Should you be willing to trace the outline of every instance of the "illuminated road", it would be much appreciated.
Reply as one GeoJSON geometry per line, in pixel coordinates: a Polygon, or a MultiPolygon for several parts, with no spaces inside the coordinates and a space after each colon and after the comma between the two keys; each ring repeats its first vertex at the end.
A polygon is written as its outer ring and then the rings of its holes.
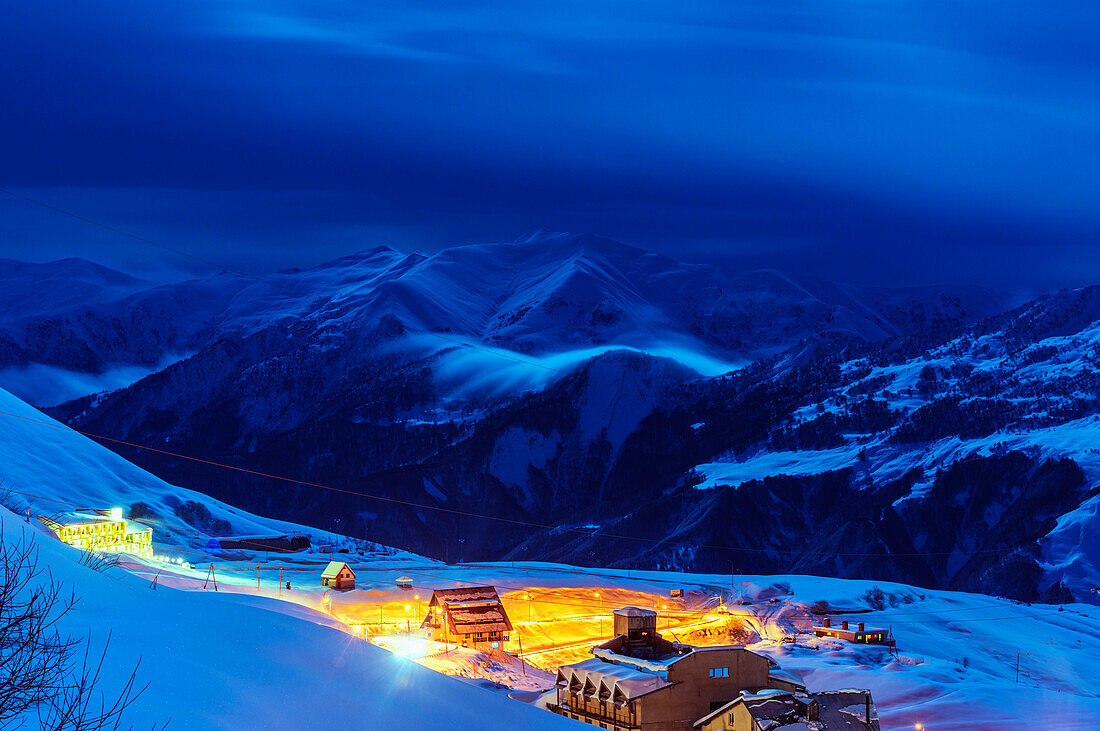
{"type": "MultiPolygon", "coordinates": [[[[544,655],[552,653],[580,649],[586,649],[606,642],[609,638],[605,636],[595,636],[572,642],[548,646],[544,646],[520,653],[516,653],[518,657],[526,658],[544,655]]],[[[723,618],[719,616],[708,616],[698,621],[682,623],[678,625],[662,628],[662,631],[672,634],[677,631],[688,631],[713,625],[721,622],[723,618]]]]}

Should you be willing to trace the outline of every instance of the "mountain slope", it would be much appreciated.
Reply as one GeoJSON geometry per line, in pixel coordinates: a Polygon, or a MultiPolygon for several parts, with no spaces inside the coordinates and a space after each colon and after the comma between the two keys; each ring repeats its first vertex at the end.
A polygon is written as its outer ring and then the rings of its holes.
{"type": "MultiPolygon", "coordinates": [[[[1036,541],[1035,530],[990,533],[979,547],[974,535],[921,537],[928,523],[936,524],[952,483],[925,479],[936,507],[905,512],[895,505],[918,479],[904,470],[882,473],[817,455],[782,482],[728,495],[694,489],[722,465],[798,451],[847,448],[858,457],[866,432],[889,430],[894,441],[919,428],[920,413],[901,426],[897,407],[872,401],[833,418],[825,401],[871,361],[902,364],[960,336],[976,316],[994,313],[1006,297],[977,289],[896,291],[797,281],[771,270],[730,276],[707,267],[685,264],[596,237],[540,233],[520,243],[456,247],[428,257],[379,248],[302,271],[289,271],[250,281],[222,276],[186,285],[220,290],[177,331],[194,352],[125,388],[65,403],[50,412],[88,431],[184,454],[329,485],[337,491],[322,491],[219,470],[166,455],[119,450],[150,470],[235,504],[319,526],[343,525],[354,534],[446,558],[550,558],[591,563],[725,570],[732,559],[760,570],[899,576],[925,585],[1035,594],[1068,590],[1049,576],[1014,588],[995,564],[1036,541]],[[896,558],[921,551],[962,556],[963,562],[896,558]],[[387,504],[359,495],[364,492],[399,502],[387,504]]],[[[950,478],[963,486],[968,468],[1019,490],[1049,490],[1054,522],[1088,498],[1087,477],[1074,481],[1074,467],[1026,456],[967,468],[950,478]]],[[[973,485],[984,509],[1002,509],[1005,497],[973,485]]]]}
{"type": "MultiPolygon", "coordinates": [[[[184,354],[199,353],[223,340],[240,342],[275,330],[311,347],[350,350],[387,322],[399,333],[431,333],[399,345],[408,361],[455,347],[492,347],[516,358],[554,359],[557,369],[609,347],[630,347],[676,359],[709,376],[785,348],[809,336],[831,336],[866,340],[954,327],[1001,311],[1011,299],[1008,295],[973,288],[891,290],[796,282],[778,272],[760,271],[730,276],[707,266],[687,264],[594,236],[540,232],[521,242],[455,247],[427,257],[380,247],[302,271],[292,270],[254,278],[221,273],[192,281],[156,286],[77,260],[35,265],[0,261],[0,273],[26,294],[0,313],[0,370],[0,383],[13,383],[11,367],[48,366],[79,374],[99,374],[114,366],[160,367],[184,354]]],[[[364,358],[344,357],[345,368],[364,358]]],[[[42,394],[43,404],[62,400],[42,394]]]]}
{"type": "MultiPolygon", "coordinates": [[[[28,539],[36,549],[40,583],[48,577],[75,591],[80,605],[59,624],[61,632],[87,638],[97,652],[110,636],[107,660],[101,670],[101,688],[109,697],[123,686],[136,664],[138,687],[149,686],[127,711],[123,721],[136,727],[170,724],[190,729],[241,728],[329,728],[333,725],[398,727],[411,723],[424,728],[564,728],[568,722],[552,714],[431,671],[355,638],[329,616],[288,603],[235,593],[173,589],[166,577],[155,590],[141,571],[93,570],[80,561],[80,552],[56,540],[44,527],[0,506],[0,531],[7,546],[28,539]],[[327,711],[316,712],[323,698],[327,711]]],[[[127,505],[140,500],[150,512],[172,516],[172,506],[193,498],[208,506],[212,518],[228,521],[234,534],[287,532],[311,534],[314,542],[335,539],[333,535],[253,515],[164,482],[0,391],[0,456],[4,462],[6,504],[30,504],[34,513],[49,514],[65,507],[127,505]]],[[[207,540],[176,515],[172,524],[153,520],[156,551],[184,551],[207,540]]],[[[152,561],[149,573],[169,573],[162,562],[152,561]]]]}

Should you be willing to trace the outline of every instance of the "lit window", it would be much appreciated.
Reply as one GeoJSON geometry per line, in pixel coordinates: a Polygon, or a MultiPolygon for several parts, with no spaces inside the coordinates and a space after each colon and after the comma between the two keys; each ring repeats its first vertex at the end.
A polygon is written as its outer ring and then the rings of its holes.
{"type": "Polygon", "coordinates": [[[711,668],[709,671],[709,676],[712,678],[728,677],[729,673],[729,668],[711,668]]]}

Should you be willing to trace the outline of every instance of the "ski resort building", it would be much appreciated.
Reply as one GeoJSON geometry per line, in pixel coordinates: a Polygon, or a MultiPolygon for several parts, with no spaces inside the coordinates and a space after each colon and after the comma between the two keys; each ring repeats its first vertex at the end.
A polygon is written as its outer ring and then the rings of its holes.
{"type": "Polygon", "coordinates": [[[816,625],[812,628],[817,637],[830,637],[845,640],[852,643],[867,644],[879,644],[891,646],[895,646],[896,642],[892,637],[889,629],[875,628],[867,628],[864,622],[855,623],[854,627],[847,621],[842,621],[840,627],[833,626],[831,619],[827,617],[822,620],[821,625],[816,625]]]}
{"type": "Polygon", "coordinates": [[[880,731],[880,726],[870,691],[850,689],[816,693],[800,693],[771,690],[745,694],[697,721],[693,727],[698,731],[773,731],[813,729],[817,731],[880,731]]]}
{"type": "Polygon", "coordinates": [[[657,613],[634,606],[614,611],[615,638],[591,650],[594,658],[559,668],[556,677],[557,699],[547,707],[560,715],[615,731],[688,731],[700,719],[737,699],[743,690],[758,691],[769,689],[803,692],[806,688],[799,679],[778,669],[769,659],[737,645],[698,647],[667,641],[656,630],[657,613]]]}
{"type": "Polygon", "coordinates": [[[329,563],[322,573],[322,586],[340,590],[351,590],[355,588],[355,573],[346,563],[333,561],[329,563]]]}
{"type": "Polygon", "coordinates": [[[488,647],[497,648],[509,639],[512,625],[494,586],[478,586],[438,590],[434,590],[428,605],[428,611],[421,625],[421,629],[426,631],[430,639],[441,642],[452,642],[468,647],[488,647]]]}
{"type": "Polygon", "coordinates": [[[57,535],[59,539],[82,550],[125,553],[142,556],[152,556],[151,528],[135,527],[122,517],[122,508],[81,510],[61,513],[48,517],[39,515],[38,519],[57,535]]]}

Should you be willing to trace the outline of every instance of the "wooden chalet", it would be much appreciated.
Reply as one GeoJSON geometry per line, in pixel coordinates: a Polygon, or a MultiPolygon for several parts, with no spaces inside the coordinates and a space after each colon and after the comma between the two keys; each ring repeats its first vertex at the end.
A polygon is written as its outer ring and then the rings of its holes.
{"type": "Polygon", "coordinates": [[[512,624],[494,586],[479,586],[434,590],[428,605],[428,611],[421,625],[431,639],[441,642],[452,642],[467,647],[498,647],[509,640],[512,624]]]}
{"type": "Polygon", "coordinates": [[[329,563],[322,573],[322,586],[340,590],[351,590],[355,588],[355,573],[346,563],[333,561],[329,563]]]}

